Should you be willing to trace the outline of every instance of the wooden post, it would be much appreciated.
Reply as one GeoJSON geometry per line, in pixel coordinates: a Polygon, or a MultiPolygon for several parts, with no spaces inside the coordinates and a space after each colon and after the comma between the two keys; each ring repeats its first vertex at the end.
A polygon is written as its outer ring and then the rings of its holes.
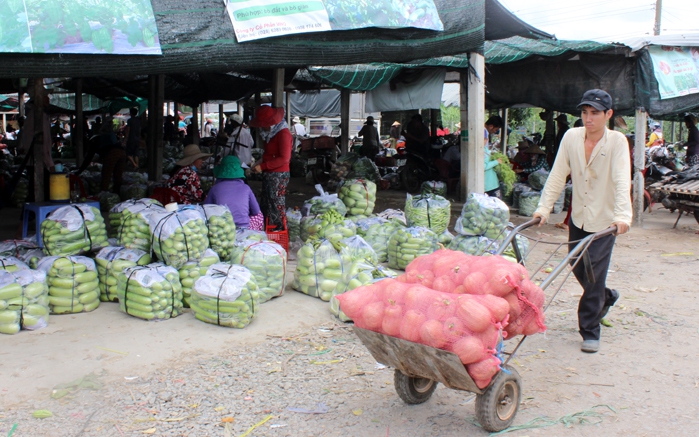
{"type": "MultiPolygon", "coordinates": [[[[154,155],[152,155],[152,161],[154,161],[154,180],[159,181],[161,180],[163,172],[163,153],[164,149],[163,132],[164,119],[163,115],[164,101],[165,76],[162,74],[156,75],[156,101],[155,103],[156,111],[154,115],[156,131],[155,132],[155,142],[154,155]]],[[[151,161],[149,158],[149,165],[151,161]]]]}
{"type": "Polygon", "coordinates": [[[282,108],[284,107],[283,97],[284,87],[284,75],[285,71],[284,68],[273,68],[272,99],[272,103],[271,101],[273,107],[282,108]]]}
{"type": "Polygon", "coordinates": [[[509,109],[505,108],[501,110],[501,116],[503,120],[503,126],[501,130],[501,147],[503,155],[507,155],[508,130],[508,110],[509,109]]]}
{"type": "Polygon", "coordinates": [[[74,146],[76,158],[76,167],[80,167],[83,162],[84,156],[84,151],[83,104],[83,91],[82,93],[83,82],[82,78],[78,78],[76,81],[75,97],[76,117],[75,129],[71,129],[71,142],[74,146]]]}
{"type": "MultiPolygon", "coordinates": [[[[469,192],[484,193],[485,189],[484,185],[485,159],[484,149],[485,145],[484,137],[485,109],[485,90],[484,86],[485,70],[485,60],[483,55],[476,53],[469,53],[469,61],[475,72],[475,76],[471,77],[467,86],[468,102],[468,125],[469,137],[466,157],[466,183],[461,197],[465,201],[469,192]]],[[[464,156],[462,154],[462,163],[464,156]]]]}
{"type": "Polygon", "coordinates": [[[466,73],[460,73],[460,121],[461,125],[460,142],[460,189],[459,196],[461,201],[465,202],[468,196],[467,185],[467,168],[468,166],[467,153],[469,137],[468,126],[468,88],[470,71],[466,73]]]}
{"type": "Polygon", "coordinates": [[[147,165],[148,177],[150,181],[161,182],[156,177],[156,166],[160,165],[155,161],[156,151],[156,128],[155,124],[156,102],[156,91],[157,87],[155,75],[149,75],[148,78],[149,93],[148,98],[148,106],[147,147],[146,151],[147,159],[147,165]]]}
{"type": "Polygon", "coordinates": [[[351,94],[349,89],[341,89],[341,122],[340,126],[341,128],[341,153],[344,155],[348,153],[349,149],[350,108],[351,94]]]}
{"type": "Polygon", "coordinates": [[[636,109],[635,126],[634,160],[633,189],[633,225],[642,227],[642,216],[644,208],[644,177],[642,172],[645,167],[645,138],[647,122],[647,114],[643,108],[636,109]]]}
{"type": "MultiPolygon", "coordinates": [[[[198,127],[199,137],[202,137],[204,134],[203,128],[204,128],[206,121],[206,114],[208,111],[208,103],[206,102],[202,102],[201,104],[200,123],[198,127]]],[[[199,144],[198,142],[195,144],[199,144]]]]}
{"type": "MultiPolygon", "coordinates": [[[[264,149],[265,144],[260,135],[260,129],[255,129],[254,131],[255,147],[262,149],[264,149]]],[[[254,118],[254,114],[261,105],[261,96],[260,92],[255,93],[254,102],[253,117],[250,119],[254,118]]]]}
{"type": "Polygon", "coordinates": [[[222,132],[225,125],[225,121],[224,106],[223,104],[219,104],[219,123],[218,132],[222,132]]]}
{"type": "Polygon", "coordinates": [[[18,108],[19,116],[23,118],[26,114],[25,107],[24,94],[25,96],[25,91],[22,87],[18,93],[18,108]]]}
{"type": "Polygon", "coordinates": [[[285,91],[286,103],[286,107],[285,111],[286,119],[288,125],[291,126],[291,118],[292,120],[291,112],[290,93],[288,90],[286,93],[285,91]]]}
{"type": "Polygon", "coordinates": [[[48,132],[44,132],[44,103],[43,98],[46,92],[43,85],[43,79],[35,78],[32,85],[33,92],[31,96],[33,103],[32,111],[33,115],[33,133],[34,131],[33,144],[34,178],[34,196],[35,202],[43,202],[46,198],[46,194],[44,191],[44,135],[51,134],[48,132]]]}
{"type": "Polygon", "coordinates": [[[430,133],[432,137],[436,137],[437,135],[438,123],[437,124],[438,116],[438,109],[430,109],[430,133]]]}

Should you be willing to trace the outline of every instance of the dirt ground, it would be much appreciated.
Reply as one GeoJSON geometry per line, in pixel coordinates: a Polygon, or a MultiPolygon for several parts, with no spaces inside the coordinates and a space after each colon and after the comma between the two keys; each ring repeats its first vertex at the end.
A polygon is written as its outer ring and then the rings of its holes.
{"type": "MultiPolygon", "coordinates": [[[[511,363],[523,378],[523,400],[514,425],[528,425],[510,436],[618,436],[695,435],[699,425],[699,369],[699,324],[693,318],[699,311],[698,291],[699,273],[699,226],[693,217],[683,217],[676,229],[671,229],[677,215],[660,208],[644,215],[644,225],[617,239],[607,284],[620,291],[621,298],[607,316],[613,327],[603,327],[601,352],[594,354],[581,353],[575,306],[582,290],[572,276],[563,286],[546,313],[548,332],[526,339],[511,363]],[[530,421],[549,426],[535,429],[530,421]]],[[[270,339],[317,334],[318,328],[339,325],[323,302],[288,289],[285,295],[261,306],[258,318],[244,330],[227,329],[201,323],[188,314],[161,323],[146,322],[121,314],[116,304],[103,304],[93,313],[51,316],[49,328],[0,338],[0,435],[11,434],[13,423],[19,423],[14,436],[63,435],[238,435],[264,418],[259,409],[239,408],[232,412],[237,428],[215,426],[189,418],[188,432],[158,427],[135,426],[133,415],[114,413],[110,419],[118,424],[107,433],[104,426],[89,428],[83,416],[72,416],[74,410],[87,408],[79,396],[73,405],[49,398],[56,385],[94,374],[115,393],[128,393],[128,380],[154,381],[164,372],[174,375],[197,367],[197,363],[247,351],[274,351],[270,339]],[[45,431],[53,419],[65,425],[75,422],[75,432],[45,431]],[[48,419],[31,419],[31,413],[38,408],[63,413],[48,419]]],[[[405,406],[392,389],[392,370],[379,368],[357,374],[356,367],[376,364],[350,332],[338,326],[326,336],[336,343],[343,337],[352,342],[352,353],[345,351],[344,365],[332,366],[321,374],[325,382],[350,385],[359,383],[364,389],[360,393],[328,394],[342,400],[325,400],[331,410],[329,414],[306,414],[301,420],[288,417],[291,413],[272,408],[267,411],[275,418],[246,435],[444,436],[487,435],[475,422],[473,395],[440,387],[426,404],[405,406]],[[270,425],[276,420],[297,423],[296,428],[270,425]]],[[[297,378],[292,370],[274,375],[274,389],[285,387],[282,396],[295,397],[311,379],[297,378]]],[[[20,212],[8,208],[0,212],[3,219],[0,238],[13,238],[20,212]]],[[[565,242],[565,232],[549,224],[528,233],[535,238],[553,242],[565,242]]],[[[401,192],[380,192],[376,210],[403,207],[405,196],[401,192]]],[[[313,188],[297,182],[288,198],[289,205],[300,205],[313,188]]],[[[96,392],[84,401],[108,410],[111,403],[96,392]]],[[[545,256],[552,246],[539,245],[535,259],[545,256]]],[[[545,291],[550,298],[561,280],[545,291]]],[[[550,264],[558,263],[563,256],[554,255],[550,264]]],[[[526,220],[513,214],[515,224],[526,220]]],[[[562,214],[553,217],[552,222],[562,221],[562,214]]],[[[172,389],[171,397],[178,399],[178,390],[172,389]]],[[[462,205],[454,203],[456,216],[462,205]]],[[[309,390],[319,389],[310,382],[309,390]]]]}

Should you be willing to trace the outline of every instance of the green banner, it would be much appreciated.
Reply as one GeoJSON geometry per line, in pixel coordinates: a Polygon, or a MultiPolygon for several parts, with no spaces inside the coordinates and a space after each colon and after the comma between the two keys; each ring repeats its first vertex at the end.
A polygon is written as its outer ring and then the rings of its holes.
{"type": "Polygon", "coordinates": [[[0,0],[0,9],[2,13],[0,24],[0,53],[62,53],[85,54],[116,54],[161,55],[161,50],[153,11],[150,0],[0,0]]]}

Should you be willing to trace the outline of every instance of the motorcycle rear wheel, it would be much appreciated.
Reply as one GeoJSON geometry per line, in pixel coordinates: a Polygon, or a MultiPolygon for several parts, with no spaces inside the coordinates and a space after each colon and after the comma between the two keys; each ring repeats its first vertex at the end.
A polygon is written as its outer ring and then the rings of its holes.
{"type": "Polygon", "coordinates": [[[405,165],[401,169],[401,181],[403,185],[407,192],[412,193],[416,192],[420,189],[422,182],[421,172],[418,165],[413,161],[408,160],[405,165]]]}

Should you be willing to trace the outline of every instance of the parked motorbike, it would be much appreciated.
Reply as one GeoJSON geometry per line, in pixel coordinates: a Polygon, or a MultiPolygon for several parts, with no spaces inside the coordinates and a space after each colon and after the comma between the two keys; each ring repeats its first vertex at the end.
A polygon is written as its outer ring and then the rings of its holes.
{"type": "Polygon", "coordinates": [[[396,158],[396,163],[399,168],[398,172],[403,185],[408,192],[417,192],[420,188],[423,182],[430,180],[439,180],[439,173],[434,164],[434,160],[414,152],[408,151],[404,149],[400,149],[396,158]]]}
{"type": "Polygon", "coordinates": [[[301,142],[301,156],[307,160],[306,165],[307,171],[311,172],[314,182],[321,185],[327,183],[330,178],[330,173],[340,151],[338,147],[336,138],[328,136],[321,136],[319,137],[303,139],[301,142]]]}

